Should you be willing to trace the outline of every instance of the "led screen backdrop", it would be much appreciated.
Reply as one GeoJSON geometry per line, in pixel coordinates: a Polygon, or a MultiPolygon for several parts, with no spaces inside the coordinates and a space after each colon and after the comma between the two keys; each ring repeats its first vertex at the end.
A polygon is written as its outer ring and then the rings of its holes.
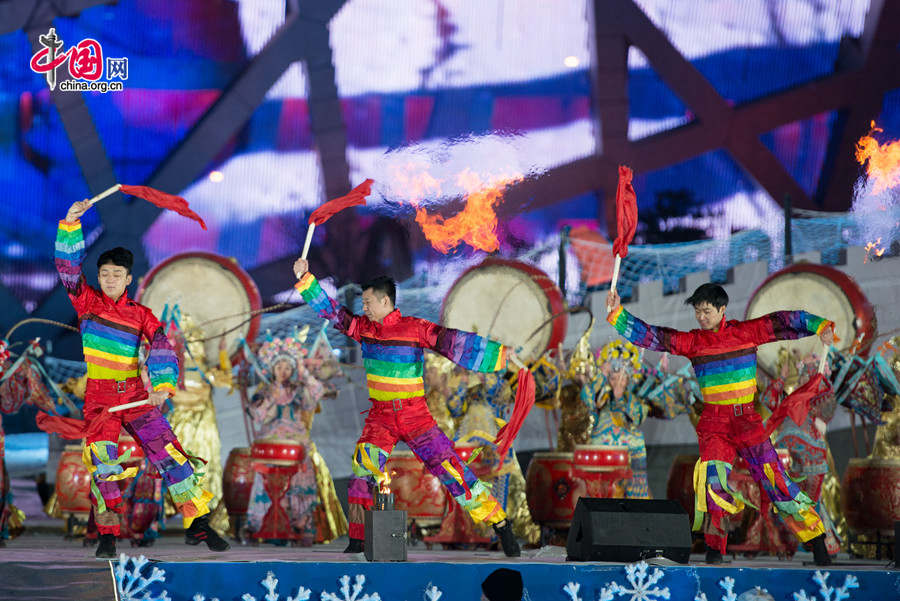
{"type": "MultiPolygon", "coordinates": [[[[595,153],[599,132],[592,105],[590,1],[499,0],[491,2],[420,0],[349,0],[330,23],[330,42],[347,136],[351,183],[385,176],[377,171],[385,151],[416,144],[447,145],[460,138],[500,132],[511,137],[522,162],[540,171],[595,153]]],[[[101,42],[106,55],[129,57],[129,77],[122,92],[85,94],[90,111],[120,181],[139,185],[153,172],[239,72],[258,53],[284,20],[284,0],[182,0],[123,0],[114,6],[89,8],[76,18],[60,18],[54,25],[67,46],[90,36],[101,42]]],[[[268,93],[265,101],[198,180],[181,192],[210,226],[205,233],[177,215],[163,214],[147,231],[142,240],[151,264],[188,249],[203,249],[234,257],[249,270],[300,252],[309,210],[324,200],[322,172],[310,127],[305,76],[301,65],[294,65],[268,93]]],[[[868,1],[806,1],[722,0],[699,3],[641,0],[639,5],[726,99],[737,104],[831,73],[841,37],[861,34],[868,1]]],[[[32,51],[24,32],[0,35],[0,196],[0,279],[31,311],[56,283],[51,259],[55,224],[71,201],[85,197],[87,190],[43,79],[27,68],[32,51]]],[[[727,236],[734,231],[761,226],[778,207],[724,152],[714,152],[663,170],[638,176],[635,183],[645,224],[638,236],[649,242],[659,241],[658,219],[678,220],[681,239],[727,236]]],[[[692,117],[636,48],[629,51],[629,138],[637,139],[687,122],[692,117]]],[[[825,114],[769,132],[763,140],[807,191],[815,190],[835,115],[825,114]]],[[[501,250],[511,252],[539,243],[565,223],[595,223],[603,216],[592,193],[501,221],[501,250]]],[[[882,122],[895,137],[900,120],[897,95],[886,101],[882,122]]],[[[441,261],[418,234],[410,237],[416,261],[441,261]]],[[[89,239],[100,231],[95,217],[85,220],[89,239]]],[[[404,226],[417,228],[407,215],[404,226]]]]}

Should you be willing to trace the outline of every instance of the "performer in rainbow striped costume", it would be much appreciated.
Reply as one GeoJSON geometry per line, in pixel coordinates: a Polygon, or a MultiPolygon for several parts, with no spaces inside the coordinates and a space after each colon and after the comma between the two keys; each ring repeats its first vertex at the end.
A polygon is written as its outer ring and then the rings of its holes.
{"type": "Polygon", "coordinates": [[[708,563],[720,563],[726,550],[727,532],[722,520],[727,514],[739,513],[747,502],[738,492],[729,487],[727,480],[737,453],[745,459],[752,475],[772,501],[784,523],[804,542],[811,541],[815,560],[819,566],[831,563],[826,549],[823,522],[813,508],[815,504],[786,474],[754,408],[753,402],[756,389],[756,354],[758,345],[780,340],[789,340],[817,334],[829,346],[833,341],[833,322],[804,311],[780,311],[747,321],[724,320],[728,294],[717,284],[703,284],[685,302],[694,306],[699,328],[686,332],[647,324],[624,309],[615,290],[608,292],[607,306],[612,308],[607,319],[622,336],[638,346],[684,356],[691,360],[704,400],[704,408],[697,428],[700,456],[693,475],[696,498],[694,529],[699,530],[707,513],[709,521],[705,530],[708,563]]]}
{"type": "Polygon", "coordinates": [[[122,512],[122,500],[118,480],[136,476],[136,468],[122,468],[128,457],[118,457],[118,438],[123,426],[138,442],[163,479],[184,520],[187,544],[206,542],[210,550],[225,551],[229,545],[208,525],[208,502],[213,496],[200,485],[200,476],[194,468],[203,461],[185,452],[158,407],[174,393],[178,372],[175,354],[159,322],[150,310],[128,298],[126,287],[132,282],[131,267],[134,258],[129,250],[120,247],[103,252],[98,261],[100,291],[87,284],[81,267],[85,254],[80,218],[91,206],[89,201],[75,202],[59,225],[55,248],[55,263],[62,282],[78,315],[88,376],[85,399],[83,432],[74,432],[75,437],[85,436],[83,459],[92,475],[91,490],[100,540],[96,555],[100,557],[115,557],[115,542],[120,530],[118,512],[122,512]],[[143,338],[150,343],[146,361],[152,392],[148,393],[140,376],[138,352],[143,338]],[[113,413],[108,411],[110,407],[148,398],[151,403],[113,413]]]}
{"type": "Polygon", "coordinates": [[[435,351],[461,366],[479,372],[496,372],[506,368],[507,358],[512,351],[501,344],[473,334],[443,327],[422,319],[404,316],[394,307],[396,290],[393,279],[382,277],[363,285],[363,316],[357,316],[328,297],[308,268],[306,260],[298,258],[293,267],[298,280],[296,287],[306,302],[344,334],[361,343],[371,406],[353,455],[352,465],[353,473],[348,490],[350,544],[345,552],[362,552],[364,536],[364,512],[373,506],[373,490],[377,480],[380,487],[389,484],[389,476],[384,470],[385,463],[398,440],[403,440],[475,522],[484,522],[494,525],[506,556],[518,556],[520,551],[505,512],[486,485],[464,464],[455,451],[453,443],[438,427],[427,408],[424,386],[424,348],[435,351]]]}

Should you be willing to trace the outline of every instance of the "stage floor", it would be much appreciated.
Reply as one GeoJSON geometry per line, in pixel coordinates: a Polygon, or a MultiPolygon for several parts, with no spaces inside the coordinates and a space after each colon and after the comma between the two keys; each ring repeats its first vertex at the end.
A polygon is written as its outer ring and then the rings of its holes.
{"type": "Polygon", "coordinates": [[[342,554],[346,539],[310,548],[234,544],[230,552],[216,553],[183,544],[183,537],[169,532],[149,548],[134,548],[120,541],[119,552],[127,556],[123,564],[93,559],[94,548],[52,532],[29,533],[11,541],[0,552],[0,599],[22,599],[46,601],[93,600],[121,599],[164,599],[193,601],[266,599],[269,571],[281,584],[268,584],[281,599],[334,601],[419,600],[432,601],[479,600],[481,581],[498,566],[520,570],[530,601],[694,600],[719,601],[793,601],[806,599],[819,601],[900,599],[900,572],[889,570],[888,563],[840,558],[838,564],[820,572],[812,565],[810,553],[798,553],[793,560],[780,561],[775,558],[739,558],[721,566],[705,566],[700,555],[692,556],[690,566],[566,562],[564,547],[525,548],[521,558],[511,560],[498,551],[456,551],[410,546],[406,563],[368,563],[363,556],[342,554]],[[118,569],[119,591],[113,591],[113,569],[118,569]]]}

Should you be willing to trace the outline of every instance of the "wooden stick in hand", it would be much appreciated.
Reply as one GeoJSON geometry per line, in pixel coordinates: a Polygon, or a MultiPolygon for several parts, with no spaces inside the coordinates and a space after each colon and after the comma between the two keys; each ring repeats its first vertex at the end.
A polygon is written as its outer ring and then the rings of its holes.
{"type": "MultiPolygon", "coordinates": [[[[611,282],[610,289],[615,291],[616,289],[619,274],[621,263],[621,257],[617,253],[615,256],[614,269],[611,282]]],[[[612,307],[607,305],[607,314],[611,311],[612,307]]]]}
{"type": "Polygon", "coordinates": [[[308,229],[301,257],[302,259],[306,259],[316,225],[315,223],[310,223],[308,229]]]}
{"type": "Polygon", "coordinates": [[[151,404],[150,403],[149,399],[141,400],[122,404],[111,407],[109,410],[110,413],[117,412],[140,406],[151,404]]]}
{"type": "Polygon", "coordinates": [[[88,202],[92,205],[101,200],[120,190],[122,184],[115,184],[115,185],[105,190],[99,194],[91,198],[88,202]]]}

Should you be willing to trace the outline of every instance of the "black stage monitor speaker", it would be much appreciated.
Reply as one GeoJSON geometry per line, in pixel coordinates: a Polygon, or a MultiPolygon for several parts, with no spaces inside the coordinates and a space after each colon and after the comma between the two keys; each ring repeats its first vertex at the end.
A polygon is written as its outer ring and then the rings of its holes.
{"type": "Polygon", "coordinates": [[[661,556],[680,563],[688,563],[692,542],[690,526],[687,514],[676,500],[613,499],[603,498],[580,498],[577,503],[569,532],[567,543],[568,560],[585,561],[631,562],[661,556]]]}

